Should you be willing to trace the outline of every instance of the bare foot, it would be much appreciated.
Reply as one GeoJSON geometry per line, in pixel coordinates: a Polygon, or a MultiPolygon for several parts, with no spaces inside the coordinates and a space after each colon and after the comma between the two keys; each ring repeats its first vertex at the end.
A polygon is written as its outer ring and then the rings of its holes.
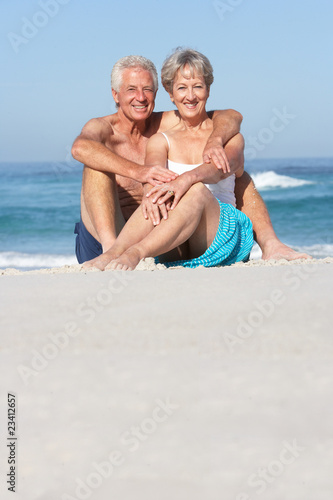
{"type": "Polygon", "coordinates": [[[121,255],[108,264],[105,269],[108,270],[110,269],[115,270],[134,270],[140,261],[141,257],[139,250],[134,247],[131,247],[121,255]]]}
{"type": "Polygon", "coordinates": [[[267,243],[264,248],[262,252],[262,260],[268,260],[272,259],[277,260],[286,259],[284,260],[290,261],[300,259],[312,259],[312,257],[307,254],[298,252],[289,247],[278,240],[274,240],[267,243]]]}
{"type": "Polygon", "coordinates": [[[82,268],[86,270],[93,269],[98,269],[102,271],[104,271],[109,263],[117,256],[110,253],[106,252],[89,261],[87,261],[83,264],[82,268]]]}

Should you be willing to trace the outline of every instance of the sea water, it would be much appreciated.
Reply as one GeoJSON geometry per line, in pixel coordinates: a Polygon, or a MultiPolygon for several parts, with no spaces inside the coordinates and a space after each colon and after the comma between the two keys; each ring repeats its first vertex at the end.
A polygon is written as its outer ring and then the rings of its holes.
{"type": "MultiPolygon", "coordinates": [[[[77,263],[74,252],[75,246],[74,223],[79,220],[82,167],[78,162],[59,163],[55,162],[41,163],[0,163],[0,268],[36,269],[77,263]]],[[[333,159],[315,159],[285,159],[255,160],[247,162],[245,168],[252,176],[258,189],[266,203],[276,232],[280,239],[297,250],[309,253],[316,258],[333,257],[333,159]]],[[[251,254],[251,258],[260,258],[261,252],[256,245],[251,254]]]]}

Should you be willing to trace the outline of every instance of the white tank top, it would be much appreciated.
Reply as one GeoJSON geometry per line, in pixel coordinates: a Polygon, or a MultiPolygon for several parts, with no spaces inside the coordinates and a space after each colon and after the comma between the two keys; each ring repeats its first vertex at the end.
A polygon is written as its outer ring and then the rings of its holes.
{"type": "MultiPolygon", "coordinates": [[[[226,178],[214,184],[205,184],[207,188],[211,191],[213,195],[223,203],[231,204],[236,208],[236,202],[234,190],[235,190],[235,173],[226,178]]],[[[172,171],[180,175],[197,167],[202,164],[183,164],[171,161],[168,158],[167,163],[167,167],[172,171]]],[[[170,143],[168,138],[166,134],[162,132],[167,141],[170,150],[170,143]]]]}

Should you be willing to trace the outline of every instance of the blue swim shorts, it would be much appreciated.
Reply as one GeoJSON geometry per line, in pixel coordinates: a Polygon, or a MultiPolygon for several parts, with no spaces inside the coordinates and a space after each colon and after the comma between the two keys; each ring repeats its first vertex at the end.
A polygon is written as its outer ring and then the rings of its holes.
{"type": "Polygon", "coordinates": [[[94,238],[88,231],[80,218],[80,222],[75,224],[74,234],[77,234],[76,238],[75,249],[77,260],[81,264],[98,256],[102,254],[102,246],[99,241],[94,238]]]}
{"type": "Polygon", "coordinates": [[[252,224],[249,218],[230,204],[221,203],[218,199],[220,207],[220,211],[219,226],[215,238],[210,246],[203,255],[197,258],[186,260],[180,260],[173,262],[162,262],[167,267],[171,267],[180,266],[194,268],[200,266],[208,267],[229,265],[241,261],[246,262],[249,258],[250,253],[253,245],[253,231],[252,224]]]}

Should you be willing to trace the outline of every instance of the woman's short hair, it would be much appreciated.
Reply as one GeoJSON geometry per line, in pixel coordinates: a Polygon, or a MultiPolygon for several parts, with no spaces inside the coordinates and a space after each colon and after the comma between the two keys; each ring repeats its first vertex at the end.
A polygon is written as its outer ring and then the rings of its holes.
{"type": "Polygon", "coordinates": [[[191,49],[184,49],[179,47],[164,61],[161,72],[161,77],[162,83],[166,91],[172,94],[174,80],[178,70],[185,76],[183,72],[185,66],[189,66],[192,78],[195,72],[196,73],[203,76],[208,90],[214,79],[212,66],[208,58],[198,51],[191,49]]]}
{"type": "Polygon", "coordinates": [[[111,76],[111,88],[118,92],[122,84],[122,79],[123,71],[128,68],[140,67],[145,70],[149,71],[152,76],[153,80],[154,87],[154,91],[158,91],[158,77],[156,68],[152,61],[142,56],[131,55],[122,58],[118,60],[115,64],[112,69],[111,76]]]}

